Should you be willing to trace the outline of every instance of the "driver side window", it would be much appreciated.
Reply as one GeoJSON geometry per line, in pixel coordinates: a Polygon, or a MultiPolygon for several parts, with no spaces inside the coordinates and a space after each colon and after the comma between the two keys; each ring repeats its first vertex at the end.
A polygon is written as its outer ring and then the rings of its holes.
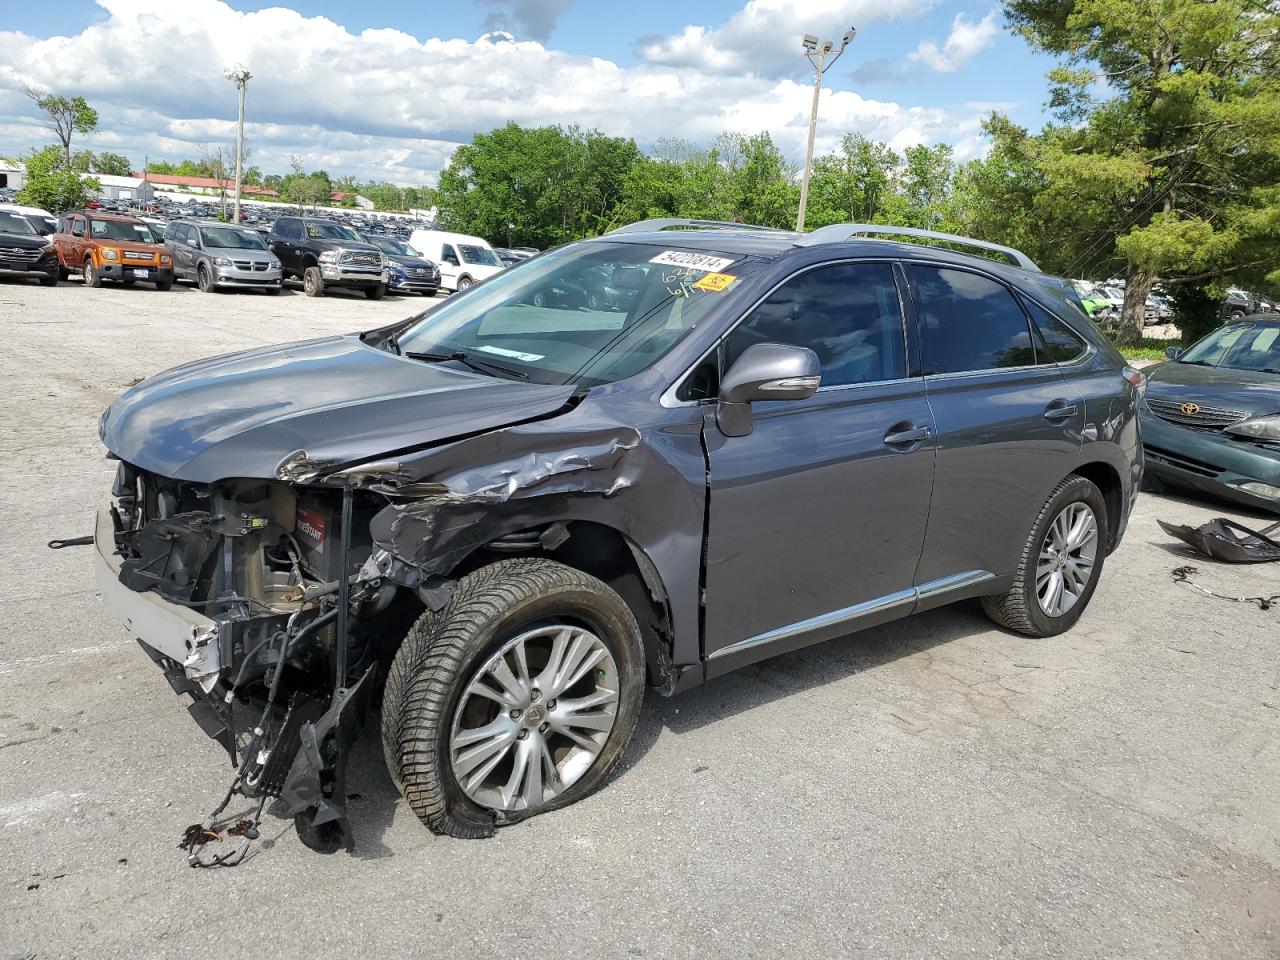
{"type": "Polygon", "coordinates": [[[905,332],[893,267],[886,262],[828,264],[805,271],[780,286],[726,338],[725,370],[752,344],[771,342],[810,348],[817,354],[822,366],[822,388],[906,378],[905,332]]]}

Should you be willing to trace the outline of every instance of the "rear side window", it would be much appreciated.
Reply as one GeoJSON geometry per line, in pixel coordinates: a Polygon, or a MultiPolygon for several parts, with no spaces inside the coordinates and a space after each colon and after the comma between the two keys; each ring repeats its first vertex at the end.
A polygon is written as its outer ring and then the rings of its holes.
{"type": "Polygon", "coordinates": [[[906,376],[905,341],[899,301],[892,266],[887,263],[843,263],[819,267],[800,274],[778,288],[729,335],[726,346],[726,369],[751,345],[759,343],[781,343],[811,348],[822,362],[822,387],[899,379],[906,376]]]}
{"type": "Polygon", "coordinates": [[[914,264],[907,264],[919,310],[924,340],[924,368],[927,375],[1035,365],[1036,361],[1034,345],[1025,315],[1009,291],[1002,285],[978,274],[967,271],[914,264]]]}
{"type": "Polygon", "coordinates": [[[1040,340],[1037,351],[1039,363],[1069,362],[1079,357],[1086,348],[1084,341],[1064,322],[1030,301],[1024,301],[1025,308],[1030,315],[1039,335],[1040,340]]]}

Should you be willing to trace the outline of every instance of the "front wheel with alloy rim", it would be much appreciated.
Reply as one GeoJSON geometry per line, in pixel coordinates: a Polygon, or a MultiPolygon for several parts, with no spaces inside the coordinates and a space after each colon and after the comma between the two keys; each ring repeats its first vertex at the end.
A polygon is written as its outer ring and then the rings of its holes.
{"type": "Polygon", "coordinates": [[[458,279],[456,287],[458,292],[461,292],[469,288],[473,285],[473,280],[469,277],[465,276],[458,279]]]}
{"type": "Polygon", "coordinates": [[[207,266],[202,264],[198,267],[197,274],[197,285],[200,291],[206,293],[213,293],[216,289],[209,270],[207,266]]]}
{"type": "Polygon", "coordinates": [[[86,259],[83,268],[83,278],[85,286],[92,288],[100,288],[102,285],[101,275],[97,272],[91,259],[86,259]]]}
{"type": "Polygon", "coordinates": [[[629,607],[610,587],[592,576],[548,559],[507,560],[479,569],[460,580],[445,608],[426,612],[412,628],[391,665],[382,707],[381,732],[387,768],[414,812],[433,832],[466,838],[488,837],[494,827],[571,804],[599,787],[621,757],[634,730],[643,696],[644,662],[639,628],[629,607]]]}
{"type": "Polygon", "coordinates": [[[984,609],[994,621],[1007,628],[1033,637],[1049,637],[1067,630],[1078,621],[1090,601],[1104,565],[1109,534],[1104,496],[1095,484],[1083,476],[1071,475],[1058,484],[1039,514],[1026,541],[1012,588],[1007,594],[983,598],[984,609]]]}

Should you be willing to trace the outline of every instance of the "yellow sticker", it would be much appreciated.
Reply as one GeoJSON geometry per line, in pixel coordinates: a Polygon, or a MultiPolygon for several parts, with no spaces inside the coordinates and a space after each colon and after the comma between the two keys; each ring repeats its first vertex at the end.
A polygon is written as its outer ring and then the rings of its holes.
{"type": "Polygon", "coordinates": [[[696,289],[714,292],[723,292],[738,278],[734,275],[719,273],[708,273],[692,285],[696,289]]]}

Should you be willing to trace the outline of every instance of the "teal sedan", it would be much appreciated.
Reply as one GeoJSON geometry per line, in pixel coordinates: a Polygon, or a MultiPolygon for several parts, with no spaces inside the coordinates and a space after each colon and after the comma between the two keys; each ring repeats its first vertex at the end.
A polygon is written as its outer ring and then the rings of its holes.
{"type": "Polygon", "coordinates": [[[1145,400],[1139,411],[1147,474],[1162,482],[1280,514],[1280,314],[1257,315],[1220,327],[1183,352],[1170,348],[1168,361],[1146,371],[1145,400]]]}

